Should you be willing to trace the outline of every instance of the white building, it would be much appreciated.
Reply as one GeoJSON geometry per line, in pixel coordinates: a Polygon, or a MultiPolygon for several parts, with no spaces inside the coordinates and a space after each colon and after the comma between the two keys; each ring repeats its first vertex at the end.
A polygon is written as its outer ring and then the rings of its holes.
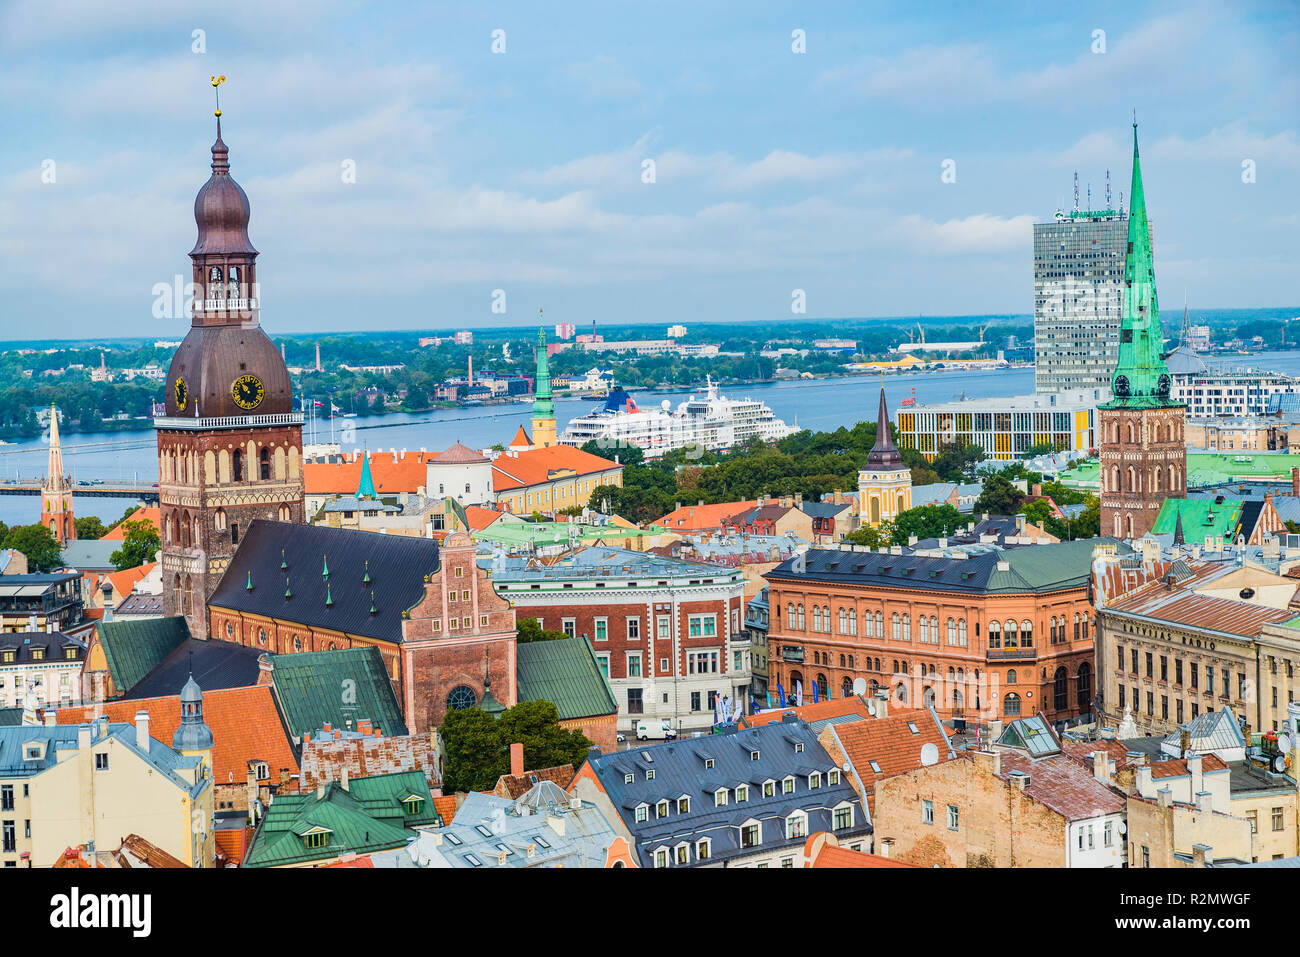
{"type": "Polygon", "coordinates": [[[1203,418],[1253,416],[1263,415],[1268,412],[1270,397],[1276,394],[1300,392],[1300,381],[1288,375],[1246,367],[1228,368],[1218,365],[1210,366],[1188,346],[1179,346],[1168,356],[1167,363],[1172,379],[1172,398],[1187,404],[1187,418],[1203,418]]]}
{"type": "Polygon", "coordinates": [[[899,411],[897,417],[901,447],[919,451],[931,460],[943,445],[952,444],[980,446],[989,459],[1009,461],[1016,459],[1035,446],[1050,445],[1059,451],[1086,451],[1096,447],[1095,417],[1097,404],[1110,400],[1110,390],[1093,388],[1022,396],[976,399],[911,407],[899,411]]]}
{"type": "Polygon", "coordinates": [[[431,457],[426,464],[426,494],[432,498],[454,498],[462,505],[488,505],[494,503],[496,498],[493,489],[491,460],[458,442],[446,450],[431,457]]]}

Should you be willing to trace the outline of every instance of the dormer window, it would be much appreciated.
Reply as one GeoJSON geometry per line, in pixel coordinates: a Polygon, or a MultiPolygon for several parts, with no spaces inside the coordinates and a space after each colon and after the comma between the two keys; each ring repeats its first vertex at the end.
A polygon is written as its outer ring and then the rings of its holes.
{"type": "Polygon", "coordinates": [[[760,757],[760,750],[754,749],[750,751],[750,761],[758,761],[760,757]]]}
{"type": "Polygon", "coordinates": [[[690,811],[690,799],[686,796],[681,796],[677,802],[677,810],[679,814],[688,814],[690,811]]]}
{"type": "Polygon", "coordinates": [[[648,821],[649,805],[645,803],[643,803],[636,806],[634,813],[635,821],[639,823],[648,821]]]}
{"type": "Polygon", "coordinates": [[[314,849],[329,846],[330,832],[325,830],[320,830],[303,835],[304,845],[305,849],[314,849]]]}
{"type": "Polygon", "coordinates": [[[840,784],[840,771],[837,769],[833,769],[828,772],[827,781],[828,785],[835,786],[840,784]]]}
{"type": "Polygon", "coordinates": [[[715,806],[719,807],[727,805],[729,792],[727,788],[720,788],[714,792],[715,800],[715,806]]]}
{"type": "Polygon", "coordinates": [[[794,793],[795,789],[795,780],[794,776],[787,776],[782,781],[782,793],[787,794],[794,793]]]}
{"type": "Polygon", "coordinates": [[[655,769],[646,769],[645,774],[645,780],[653,780],[655,777],[655,769]]]}
{"type": "Polygon", "coordinates": [[[804,744],[801,742],[797,742],[794,746],[795,753],[803,753],[804,749],[804,744]]]}
{"type": "Polygon", "coordinates": [[[662,800],[656,804],[656,818],[665,818],[669,815],[670,806],[668,800],[662,800]]]}
{"type": "Polygon", "coordinates": [[[776,782],[770,779],[765,781],[764,781],[762,786],[763,790],[762,792],[764,797],[771,797],[775,795],[776,782]]]}
{"type": "Polygon", "coordinates": [[[821,773],[815,771],[808,775],[808,788],[813,789],[820,788],[822,783],[821,778],[821,773]]]}
{"type": "Polygon", "coordinates": [[[705,769],[714,769],[714,759],[710,758],[706,758],[704,762],[705,769]]]}
{"type": "Polygon", "coordinates": [[[635,775],[632,773],[626,773],[624,777],[625,784],[629,785],[634,783],[635,779],[635,775]]]}
{"type": "Polygon", "coordinates": [[[423,799],[418,796],[411,796],[403,802],[404,810],[407,816],[414,816],[418,815],[422,812],[423,804],[423,799]]]}
{"type": "Polygon", "coordinates": [[[735,787],[735,799],[737,803],[745,802],[748,801],[748,786],[744,785],[735,787]]]}

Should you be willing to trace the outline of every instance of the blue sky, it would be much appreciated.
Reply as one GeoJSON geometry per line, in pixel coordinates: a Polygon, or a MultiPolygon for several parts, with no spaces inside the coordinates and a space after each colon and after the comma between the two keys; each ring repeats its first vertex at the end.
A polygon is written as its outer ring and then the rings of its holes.
{"type": "Polygon", "coordinates": [[[1032,312],[1031,224],[1069,202],[1075,168],[1100,208],[1109,167],[1115,194],[1129,190],[1131,111],[1137,109],[1161,301],[1222,309],[1300,304],[1300,16],[1294,3],[1220,4],[768,3],[358,4],[237,0],[163,8],[150,0],[5,0],[0,22],[0,339],[180,334],[186,322],[152,317],[153,285],[189,273],[193,195],[207,177],[213,131],[210,73],[225,73],[223,129],[234,173],[252,202],[265,328],[274,332],[520,325],[545,305],[547,322],[779,321],[791,315],[792,290],[805,290],[808,318],[1032,312]],[[507,314],[491,313],[493,290],[505,290],[507,314]],[[791,52],[793,30],[805,31],[806,53],[791,52]],[[493,30],[505,30],[505,53],[491,52],[493,30]],[[644,160],[655,160],[655,182],[641,182],[644,160]],[[193,30],[204,30],[205,53],[192,52],[193,30]],[[1254,161],[1255,183],[1242,183],[1243,161],[1254,161]],[[956,182],[941,181],[945,159],[955,163],[956,182]],[[355,162],[356,183],[342,182],[345,162],[355,162]],[[55,182],[42,182],[45,161],[54,161],[55,182]]]}

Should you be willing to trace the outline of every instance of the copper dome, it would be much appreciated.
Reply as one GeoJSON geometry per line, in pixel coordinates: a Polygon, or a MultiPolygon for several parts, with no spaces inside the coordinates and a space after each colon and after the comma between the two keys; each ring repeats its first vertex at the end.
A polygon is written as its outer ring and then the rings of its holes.
{"type": "Polygon", "coordinates": [[[190,256],[232,253],[254,255],[258,254],[247,233],[251,209],[247,194],[229,174],[228,148],[221,138],[220,125],[218,120],[217,140],[212,147],[212,174],[196,196],[194,212],[199,235],[190,256]]]}
{"type": "Polygon", "coordinates": [[[213,417],[275,414],[294,412],[291,381],[280,352],[259,326],[223,325],[192,328],[173,356],[166,384],[166,414],[170,417],[213,417]],[[241,407],[232,395],[236,380],[249,375],[257,377],[263,391],[262,399],[252,408],[241,407]],[[185,404],[181,408],[176,384],[179,376],[185,382],[185,404]]]}

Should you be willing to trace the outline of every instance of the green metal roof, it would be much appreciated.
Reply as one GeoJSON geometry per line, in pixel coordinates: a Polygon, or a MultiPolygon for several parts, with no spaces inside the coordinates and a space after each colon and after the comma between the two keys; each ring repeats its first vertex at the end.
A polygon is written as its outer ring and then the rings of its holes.
{"type": "Polygon", "coordinates": [[[346,790],[340,782],[329,782],[322,792],[278,793],[269,805],[241,866],[247,867],[293,866],[331,859],[347,852],[362,853],[403,847],[413,835],[411,829],[436,823],[437,815],[423,771],[412,771],[352,779],[346,790]],[[305,835],[326,832],[328,841],[323,846],[307,848],[305,835]],[[418,813],[410,814],[404,801],[415,795],[420,801],[418,813]]]}
{"type": "Polygon", "coordinates": [[[600,669],[589,641],[581,637],[521,643],[517,645],[517,688],[519,701],[548,700],[555,704],[561,720],[613,714],[618,710],[617,702],[606,678],[600,669]]]}
{"type": "Polygon", "coordinates": [[[645,528],[628,528],[612,524],[596,525],[573,522],[508,522],[498,521],[472,534],[473,540],[497,542],[507,545],[524,545],[528,544],[540,546],[567,545],[570,540],[570,532],[574,534],[577,542],[583,544],[609,543],[619,548],[626,541],[635,541],[647,536],[659,536],[666,530],[659,526],[652,525],[645,528]]]}
{"type": "Polygon", "coordinates": [[[547,418],[554,417],[554,405],[552,397],[548,364],[548,355],[544,327],[539,326],[536,357],[535,398],[533,409],[533,416],[547,418]]]}
{"type": "Polygon", "coordinates": [[[1222,536],[1228,541],[1234,540],[1242,522],[1243,500],[1225,498],[1220,504],[1211,498],[1177,499],[1171,498],[1164,501],[1152,530],[1156,534],[1173,533],[1179,516],[1181,515],[1184,538],[1187,544],[1197,544],[1207,536],[1222,536]]]}
{"type": "MultiPolygon", "coordinates": [[[[1187,484],[1189,488],[1206,487],[1244,480],[1289,482],[1292,467],[1300,466],[1300,457],[1286,453],[1248,452],[1189,452],[1187,456],[1187,484]]],[[[1099,465],[1096,459],[1083,461],[1076,469],[1063,470],[1060,474],[1060,482],[1068,487],[1096,491],[1099,487],[1099,465]]]]}
{"type": "Polygon", "coordinates": [[[986,592],[999,592],[1047,591],[1081,586],[1087,583],[1091,574],[1094,547],[1103,544],[1116,544],[1120,554],[1126,554],[1132,549],[1113,538],[1101,537],[1030,546],[1013,547],[1001,551],[1001,560],[1010,567],[1005,571],[996,567],[989,575],[986,592]]]}
{"type": "Polygon", "coordinates": [[[155,619],[129,620],[112,620],[100,623],[98,627],[101,644],[113,684],[119,694],[128,693],[171,653],[190,637],[185,617],[175,616],[155,619]]]}
{"type": "Polygon", "coordinates": [[[341,650],[270,655],[275,694],[290,735],[298,741],[305,734],[320,731],[326,721],[339,730],[354,726],[358,719],[369,718],[384,736],[405,736],[408,732],[378,647],[368,646],[341,650]]]}

